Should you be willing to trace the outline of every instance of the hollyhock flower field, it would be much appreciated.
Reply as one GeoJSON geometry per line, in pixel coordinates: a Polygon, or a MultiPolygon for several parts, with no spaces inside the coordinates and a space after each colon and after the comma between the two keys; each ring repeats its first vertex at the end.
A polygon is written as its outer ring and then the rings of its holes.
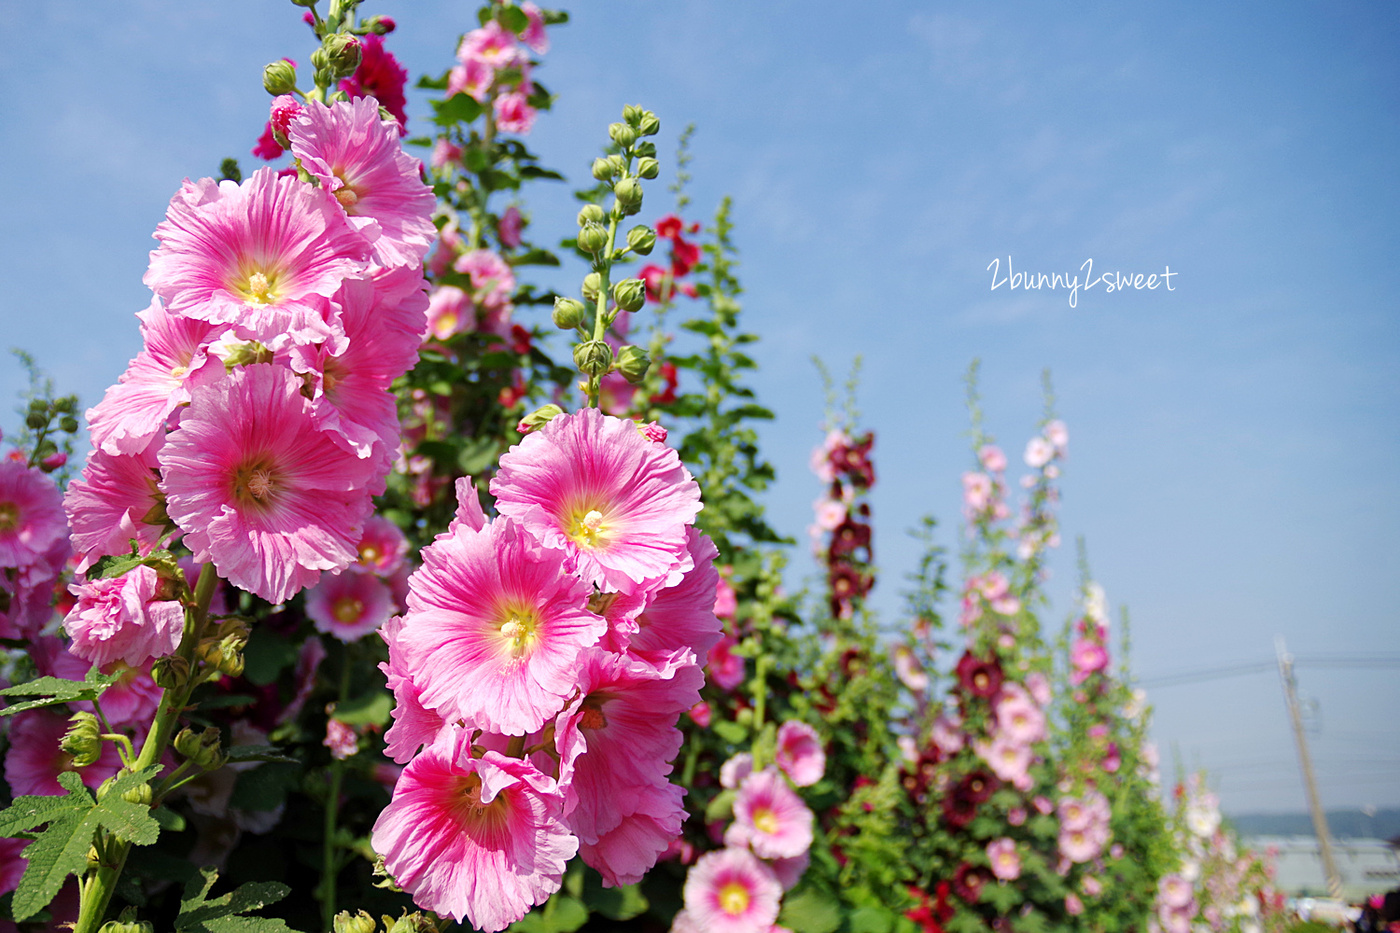
{"type": "Polygon", "coordinates": [[[876,437],[835,394],[810,459],[818,497],[808,535],[822,576],[800,593],[783,574],[794,540],[768,522],[760,495],[774,477],[756,428],[774,415],[755,399],[728,200],[702,221],[686,195],[689,132],[674,155],[658,152],[659,115],[633,104],[597,134],[601,153],[557,170],[540,164],[527,143],[558,99],[539,82],[564,12],[499,0],[444,28],[444,55],[416,85],[431,93],[431,117],[410,116],[391,17],[363,13],[360,0],[296,1],[308,44],[266,67],[267,126],[246,128],[255,169],[227,159],[216,176],[175,180],[144,278],[150,303],[133,314],[144,347],[79,424],[79,405],[37,381],[0,465],[0,754],[0,930],[483,931],[665,930],[734,933],[1141,931],[1259,933],[1282,922],[1267,862],[1233,841],[1204,776],[1164,791],[1125,650],[1085,555],[1076,605],[1055,632],[1044,584],[1071,435],[1051,394],[1018,462],[984,432],[974,368],[967,383],[973,434],[966,473],[941,479],[962,494],[956,569],[928,518],[924,556],[898,619],[874,614],[876,437]],[[576,227],[536,231],[528,203],[534,185],[567,175],[580,190],[576,227]],[[568,287],[540,285],[542,267],[578,268],[568,287]]]}

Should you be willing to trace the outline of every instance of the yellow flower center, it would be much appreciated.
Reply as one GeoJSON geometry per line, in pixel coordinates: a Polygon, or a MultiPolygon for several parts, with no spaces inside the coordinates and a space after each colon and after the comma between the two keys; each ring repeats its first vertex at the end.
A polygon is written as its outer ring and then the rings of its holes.
{"type": "Polygon", "coordinates": [[[359,197],[356,191],[348,186],[339,188],[335,191],[334,195],[336,199],[347,211],[359,202],[359,197]]]}
{"type": "Polygon", "coordinates": [[[606,531],[603,514],[595,509],[591,509],[574,520],[569,531],[570,537],[582,547],[593,548],[605,543],[606,531]]]}
{"type": "Polygon", "coordinates": [[[254,462],[245,464],[234,472],[232,496],[243,507],[266,508],[275,504],[279,493],[275,465],[264,458],[254,462]]]}
{"type": "Polygon", "coordinates": [[[19,526],[20,512],[18,506],[10,502],[0,503],[0,531],[10,531],[19,526]]]}
{"type": "Polygon", "coordinates": [[[340,623],[349,624],[358,620],[364,608],[362,601],[353,597],[342,597],[334,602],[332,609],[332,615],[340,623]]]}
{"type": "Polygon", "coordinates": [[[503,619],[499,630],[506,647],[513,658],[518,659],[529,653],[533,644],[537,639],[538,620],[533,611],[523,607],[509,607],[503,614],[503,619]]]}
{"type": "Polygon", "coordinates": [[[746,886],[734,880],[722,886],[719,892],[718,901],[721,909],[731,916],[740,916],[749,908],[750,896],[746,886]]]}
{"type": "Polygon", "coordinates": [[[756,829],[767,835],[772,835],[777,833],[779,829],[779,821],[774,811],[770,808],[762,807],[754,809],[752,820],[756,829]]]}
{"type": "Polygon", "coordinates": [[[273,290],[275,282],[262,272],[254,272],[249,276],[245,291],[249,303],[256,304],[269,304],[275,301],[273,290]]]}

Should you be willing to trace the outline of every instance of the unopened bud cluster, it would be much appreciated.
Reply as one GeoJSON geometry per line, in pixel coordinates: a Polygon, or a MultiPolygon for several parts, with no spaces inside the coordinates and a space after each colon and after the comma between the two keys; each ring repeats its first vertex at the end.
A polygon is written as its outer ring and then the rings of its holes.
{"type": "Polygon", "coordinates": [[[77,400],[75,395],[55,399],[38,398],[31,400],[25,412],[25,427],[36,434],[34,462],[44,473],[50,473],[67,463],[67,454],[60,450],[52,435],[57,431],[72,435],[79,429],[79,423],[76,417],[77,400]]]}

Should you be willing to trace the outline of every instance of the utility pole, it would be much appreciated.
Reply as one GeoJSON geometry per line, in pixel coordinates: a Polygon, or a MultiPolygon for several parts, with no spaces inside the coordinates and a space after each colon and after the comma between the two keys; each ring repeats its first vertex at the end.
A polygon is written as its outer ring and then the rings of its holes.
{"type": "Polygon", "coordinates": [[[1293,669],[1293,656],[1288,653],[1282,636],[1276,636],[1277,660],[1288,710],[1295,738],[1303,780],[1330,896],[1339,900],[1341,896],[1341,881],[1333,855],[1325,814],[1319,797],[1300,712],[1293,669]]]}

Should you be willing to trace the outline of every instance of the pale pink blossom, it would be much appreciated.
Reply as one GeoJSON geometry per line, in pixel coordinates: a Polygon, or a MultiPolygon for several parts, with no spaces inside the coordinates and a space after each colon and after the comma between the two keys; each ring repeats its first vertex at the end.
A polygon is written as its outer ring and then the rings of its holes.
{"type": "Polygon", "coordinates": [[[716,583],[716,589],[714,605],[714,615],[719,618],[732,620],[737,612],[737,597],[735,591],[723,574],[719,574],[716,583]]]}
{"type": "Polygon", "coordinates": [[[1049,679],[1042,672],[1032,672],[1026,676],[1025,681],[1026,688],[1039,706],[1046,707],[1051,702],[1052,694],[1049,679]]]}
{"type": "Polygon", "coordinates": [[[825,772],[826,754],[816,730],[806,723],[795,720],[788,720],[781,724],[777,733],[777,744],[774,754],[774,762],[797,787],[807,787],[819,781],[825,772]]]}
{"type": "Polygon", "coordinates": [[[984,473],[974,472],[965,472],[962,477],[964,503],[968,511],[974,515],[983,512],[992,500],[993,486],[991,478],[984,473]]]}
{"type": "Polygon", "coordinates": [[[445,90],[445,96],[449,97],[463,92],[478,101],[484,100],[495,77],[495,70],[489,65],[477,59],[470,59],[455,66],[449,71],[448,84],[445,90]]]}
{"type": "Polygon", "coordinates": [[[581,841],[579,852],[581,859],[600,873],[606,886],[620,886],[638,883],[679,836],[686,814],[682,801],[685,790],[668,783],[630,800],[620,823],[592,843],[581,841]]]}
{"type": "Polygon", "coordinates": [[[393,576],[403,565],[409,549],[408,540],[398,525],[388,518],[378,515],[372,515],[366,520],[360,541],[357,547],[358,554],[357,565],[383,577],[393,576]]]}
{"type": "Polygon", "coordinates": [[[721,786],[727,789],[736,789],[753,770],[753,756],[747,752],[739,752],[729,758],[721,766],[719,775],[721,786]]]}
{"type": "Polygon", "coordinates": [[[739,641],[726,632],[712,648],[709,653],[706,669],[709,679],[725,691],[732,691],[742,683],[746,676],[746,667],[745,658],[734,651],[739,641]]]}
{"type": "Polygon", "coordinates": [[[1021,860],[1014,840],[1008,837],[1001,837],[987,844],[986,853],[990,868],[994,876],[1003,881],[1013,881],[1020,877],[1021,869],[1021,860]]]}
{"type": "Polygon", "coordinates": [[[1066,449],[1068,441],[1068,431],[1064,422],[1057,419],[1046,424],[1043,435],[1062,455],[1066,449]]]}
{"type": "Polygon", "coordinates": [[[998,446],[988,444],[981,447],[978,452],[978,458],[983,468],[992,473],[1002,473],[1007,467],[1007,458],[998,446]]]}
{"type": "Polygon", "coordinates": [[[596,409],[557,416],[503,455],[490,487],[500,513],[518,519],[529,534],[575,561],[583,579],[606,590],[630,592],[643,582],[663,577],[674,583],[694,565],[687,547],[687,529],[701,508],[699,488],[674,451],[640,437],[632,421],[607,416],[596,409]]]}
{"type": "MultiPolygon", "coordinates": [[[[770,859],[766,860],[768,865],[781,885],[785,892],[796,886],[809,866],[811,860],[810,849],[794,857],[770,859]]],[[[775,925],[770,929],[770,933],[784,929],[775,925]]]]}
{"type": "Polygon", "coordinates": [[[523,50],[519,47],[515,36],[493,18],[480,28],[471,31],[465,35],[457,51],[457,57],[461,62],[480,61],[495,70],[511,67],[521,67],[528,61],[523,50]]]}
{"type": "Polygon", "coordinates": [[[734,803],[734,821],[725,832],[724,841],[727,846],[748,846],[759,856],[765,858],[785,858],[797,856],[811,847],[813,839],[813,815],[775,767],[750,774],[741,782],[734,803]]]}
{"type": "Polygon", "coordinates": [[[1029,789],[1030,784],[1028,770],[1034,758],[1033,752],[1029,746],[1012,742],[1004,735],[1000,735],[991,742],[977,742],[974,747],[996,776],[1022,790],[1029,789]]]}
{"type": "Polygon", "coordinates": [[[1034,437],[1029,441],[1025,452],[1024,459],[1027,465],[1034,469],[1039,469],[1047,464],[1055,456],[1055,447],[1043,437],[1034,437]]]}
{"type": "Polygon", "coordinates": [[[1003,690],[1002,696],[995,704],[994,711],[999,733],[1012,743],[1025,746],[1043,740],[1046,734],[1046,718],[1040,708],[1022,691],[1003,690]]]}
{"type": "Polygon", "coordinates": [[[494,106],[497,125],[500,131],[524,135],[531,131],[537,116],[537,110],[528,103],[527,95],[519,91],[511,91],[497,95],[494,106]]]}
{"type": "Polygon", "coordinates": [[[542,10],[534,3],[526,0],[519,7],[527,15],[528,25],[520,37],[522,42],[538,54],[545,54],[549,49],[549,40],[547,36],[542,10]]]}
{"type": "Polygon", "coordinates": [[[71,539],[78,560],[74,570],[81,574],[104,556],[130,553],[133,539],[141,553],[149,553],[166,529],[164,503],[157,487],[158,471],[157,452],[161,442],[153,441],[148,449],[136,455],[112,455],[101,449],[91,451],[81,477],[70,482],[63,501],[72,532],[71,539]]]}
{"type": "Polygon", "coordinates": [[[170,434],[159,455],[169,516],[180,526],[197,562],[213,562],[226,580],[273,603],[280,603],[318,579],[322,571],[338,571],[353,562],[363,525],[372,505],[367,487],[373,480],[375,465],[346,451],[321,429],[301,391],[302,383],[288,370],[266,363],[237,368],[225,381],[197,390],[179,428],[170,434]]]}
{"type": "Polygon", "coordinates": [[[305,611],[319,632],[330,635],[347,644],[379,629],[394,613],[392,594],[387,584],[371,573],[355,569],[353,566],[337,574],[323,576],[317,584],[306,592],[305,611]]]}
{"type": "Polygon", "coordinates": [[[357,753],[358,749],[358,737],[352,726],[332,717],[327,720],[326,734],[321,744],[330,749],[332,757],[338,760],[345,760],[357,753]]]}
{"type": "Polygon", "coordinates": [[[817,500],[814,504],[816,519],[816,526],[823,531],[831,531],[845,521],[847,514],[847,507],[843,502],[825,497],[817,500]]]}
{"type": "Polygon", "coordinates": [[[454,270],[469,277],[473,292],[472,298],[490,315],[501,317],[509,312],[516,285],[516,279],[510,266],[497,254],[489,250],[478,249],[465,252],[453,262],[454,270]]]}
{"type": "Polygon", "coordinates": [[[524,223],[523,215],[515,205],[509,205],[500,217],[497,226],[497,233],[502,246],[508,249],[518,248],[522,242],[522,230],[524,223]]]}
{"type": "Polygon", "coordinates": [[[470,731],[453,727],[409,763],[396,783],[393,798],[375,822],[370,843],[385,859],[385,868],[420,906],[488,931],[501,931],[560,888],[565,864],[577,851],[578,843],[559,818],[562,799],[554,782],[526,760],[508,758],[493,750],[473,758],[470,731]]]}
{"type": "Polygon", "coordinates": [[[772,870],[746,849],[727,848],[702,855],[689,872],[684,888],[685,913],[695,929],[709,933],[750,933],[767,930],[777,919],[782,888],[772,870]]]}
{"type": "Polygon", "coordinates": [[[1059,852],[1071,862],[1078,863],[1088,862],[1095,858],[1102,852],[1108,841],[1109,832],[1106,824],[1092,823],[1086,827],[1075,828],[1062,824],[1058,839],[1059,852]]]}
{"type": "Polygon", "coordinates": [[[1077,686],[1089,678],[1092,674],[1103,671],[1107,666],[1109,658],[1106,650],[1103,645],[1091,639],[1078,638],[1071,647],[1070,660],[1072,668],[1071,683],[1077,686]]]}
{"type": "Polygon", "coordinates": [[[1081,899],[1072,892],[1065,895],[1065,908],[1067,913],[1071,916],[1078,916],[1082,914],[1084,910],[1084,906],[1081,899]]]}
{"type": "Polygon", "coordinates": [[[912,691],[921,692],[928,688],[930,681],[928,676],[923,670],[911,648],[905,644],[897,644],[893,651],[893,661],[896,674],[902,683],[912,691]]]}
{"type": "Polygon", "coordinates": [[[184,611],[179,601],[156,598],[161,579],[153,568],[142,565],[117,578],[104,578],[69,586],[77,601],[64,620],[64,628],[72,640],[72,653],[94,664],[105,665],[119,661],[130,667],[138,667],[152,658],[172,654],[178,646],[183,632],[184,611]]]}
{"type": "Polygon", "coordinates": [[[951,756],[956,754],[965,746],[965,735],[962,728],[962,723],[959,719],[951,718],[945,713],[940,713],[930,728],[930,741],[943,752],[945,756],[951,756]]]}

